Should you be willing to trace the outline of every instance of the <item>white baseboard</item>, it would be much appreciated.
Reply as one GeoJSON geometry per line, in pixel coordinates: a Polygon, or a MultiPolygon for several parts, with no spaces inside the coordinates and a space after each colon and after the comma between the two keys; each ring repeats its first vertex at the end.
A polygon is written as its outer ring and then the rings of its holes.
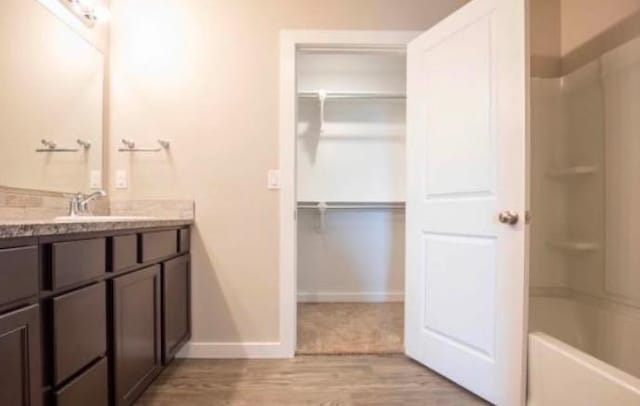
{"type": "Polygon", "coordinates": [[[404,292],[370,292],[362,293],[324,292],[301,292],[297,294],[298,302],[307,303],[319,303],[342,302],[365,302],[369,303],[384,302],[404,302],[404,292]]]}
{"type": "Polygon", "coordinates": [[[178,358],[207,359],[269,359],[288,358],[292,357],[281,344],[280,342],[265,342],[243,343],[205,342],[188,342],[176,356],[178,358]]]}

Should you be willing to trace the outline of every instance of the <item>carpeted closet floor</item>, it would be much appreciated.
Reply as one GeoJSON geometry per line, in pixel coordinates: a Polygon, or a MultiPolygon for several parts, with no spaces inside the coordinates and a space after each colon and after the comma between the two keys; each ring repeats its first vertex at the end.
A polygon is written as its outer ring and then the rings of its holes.
{"type": "Polygon", "coordinates": [[[403,353],[403,303],[298,303],[298,324],[297,353],[306,355],[317,354],[382,354],[403,353]]]}

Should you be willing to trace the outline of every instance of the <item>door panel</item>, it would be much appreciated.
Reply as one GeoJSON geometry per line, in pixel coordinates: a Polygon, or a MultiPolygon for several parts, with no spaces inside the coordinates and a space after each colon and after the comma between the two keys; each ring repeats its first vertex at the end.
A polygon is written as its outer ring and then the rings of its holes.
{"type": "Polygon", "coordinates": [[[479,195],[494,196],[495,172],[493,165],[495,161],[495,150],[491,116],[494,77],[491,68],[491,15],[482,17],[424,52],[423,73],[424,86],[431,93],[445,97],[425,97],[425,130],[427,134],[441,134],[441,136],[426,137],[425,153],[427,153],[424,191],[427,199],[435,199],[445,196],[459,198],[479,195]],[[465,101],[464,107],[460,105],[460,99],[465,101]]]}
{"type": "Polygon", "coordinates": [[[498,212],[510,209],[525,217],[525,144],[527,132],[526,0],[474,0],[411,43],[408,50],[407,151],[407,201],[405,347],[408,355],[493,403],[512,406],[524,403],[525,307],[526,303],[525,228],[523,224],[507,225],[498,223],[498,212]]]}
{"type": "Polygon", "coordinates": [[[144,391],[161,370],[161,309],[160,305],[161,287],[160,266],[154,266],[112,280],[113,292],[113,341],[115,401],[116,406],[131,405],[144,391]]]}
{"type": "Polygon", "coordinates": [[[163,331],[162,339],[163,355],[163,363],[166,365],[173,359],[175,355],[190,337],[191,332],[190,307],[190,264],[188,256],[183,256],[166,262],[163,266],[162,275],[162,297],[163,331]]]}
{"type": "Polygon", "coordinates": [[[0,380],[0,404],[10,406],[38,406],[42,404],[41,381],[42,372],[41,368],[40,329],[39,305],[32,306],[0,316],[0,364],[2,368],[0,380]]]}
{"type": "Polygon", "coordinates": [[[492,359],[495,351],[495,332],[494,328],[495,294],[493,287],[495,283],[495,238],[427,234],[425,240],[425,274],[424,287],[425,293],[424,328],[432,334],[435,339],[467,346],[471,353],[492,359]],[[457,279],[450,278],[450,271],[456,272],[457,279]]]}

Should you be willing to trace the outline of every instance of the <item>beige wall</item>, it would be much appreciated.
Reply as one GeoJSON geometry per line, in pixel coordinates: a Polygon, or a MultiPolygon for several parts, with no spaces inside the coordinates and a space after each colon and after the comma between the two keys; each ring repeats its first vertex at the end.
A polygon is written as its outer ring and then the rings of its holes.
{"type": "Polygon", "coordinates": [[[559,0],[530,0],[530,35],[531,41],[530,45],[532,54],[537,56],[550,57],[559,57],[561,53],[561,8],[559,0]]]}
{"type": "Polygon", "coordinates": [[[603,53],[624,43],[640,34],[640,0],[530,0],[530,15],[532,66],[532,74],[537,77],[558,77],[574,70],[594,59],[603,53]]]}
{"type": "Polygon", "coordinates": [[[110,155],[111,179],[118,168],[130,171],[130,189],[112,192],[117,198],[194,198],[196,202],[196,228],[193,251],[194,340],[218,342],[261,342],[278,341],[278,193],[266,190],[266,170],[278,166],[278,37],[281,29],[335,29],[424,30],[462,4],[466,0],[233,0],[136,0],[112,0],[111,133],[110,155]],[[134,138],[140,145],[150,145],[160,138],[172,141],[170,154],[127,155],[115,152],[122,137],[134,138]]]}
{"type": "Polygon", "coordinates": [[[562,54],[565,55],[573,51],[587,42],[598,36],[611,27],[621,22],[626,18],[640,10],[640,0],[561,0],[562,27],[561,31],[562,39],[562,54]]]}
{"type": "Polygon", "coordinates": [[[558,77],[561,71],[561,27],[560,0],[530,0],[530,13],[529,17],[530,25],[530,40],[531,74],[535,77],[558,77]]]}

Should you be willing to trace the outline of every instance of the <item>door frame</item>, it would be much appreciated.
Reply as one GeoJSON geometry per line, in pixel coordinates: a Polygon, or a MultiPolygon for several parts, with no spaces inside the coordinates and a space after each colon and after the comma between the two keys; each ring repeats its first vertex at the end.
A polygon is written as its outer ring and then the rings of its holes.
{"type": "Polygon", "coordinates": [[[297,330],[297,257],[296,202],[296,140],[297,110],[296,53],[299,48],[309,46],[328,48],[352,47],[391,48],[406,49],[409,42],[423,32],[419,31],[366,31],[344,30],[283,30],[280,34],[279,120],[279,158],[280,180],[279,213],[279,341],[280,353],[283,357],[290,358],[295,357],[297,330]]]}

